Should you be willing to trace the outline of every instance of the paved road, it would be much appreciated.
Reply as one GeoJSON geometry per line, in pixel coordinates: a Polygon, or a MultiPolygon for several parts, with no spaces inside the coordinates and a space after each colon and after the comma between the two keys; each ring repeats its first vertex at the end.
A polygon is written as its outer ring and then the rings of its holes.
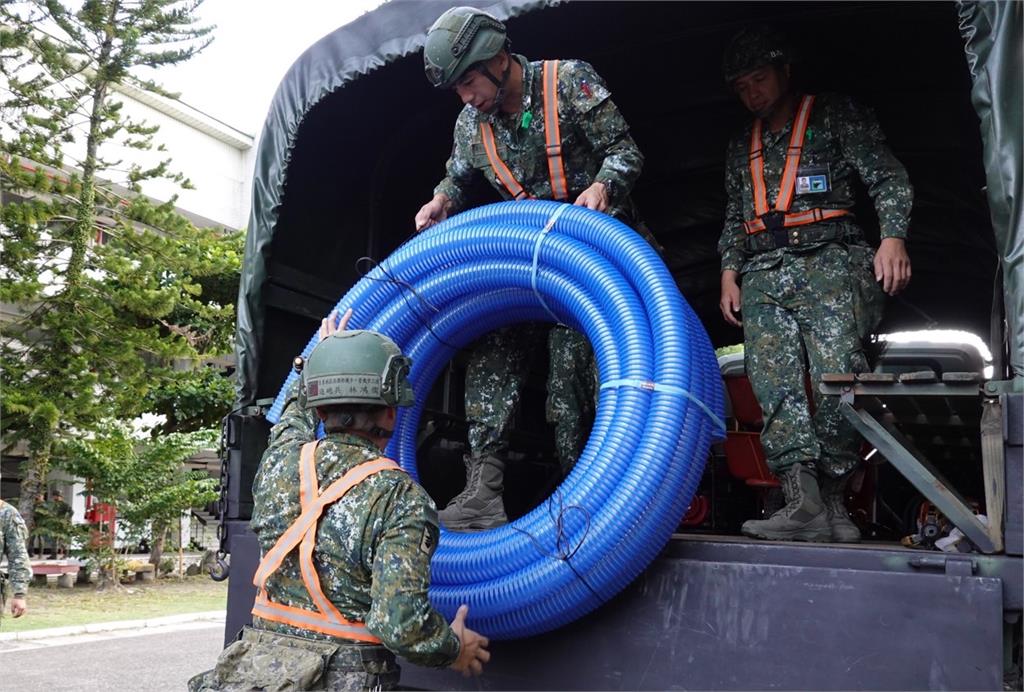
{"type": "Polygon", "coordinates": [[[184,691],[189,677],[212,667],[223,644],[223,623],[198,622],[187,624],[133,631],[122,631],[81,635],[40,640],[0,642],[0,689],[27,691],[80,692],[84,690],[144,690],[151,692],[166,690],[184,691]]]}

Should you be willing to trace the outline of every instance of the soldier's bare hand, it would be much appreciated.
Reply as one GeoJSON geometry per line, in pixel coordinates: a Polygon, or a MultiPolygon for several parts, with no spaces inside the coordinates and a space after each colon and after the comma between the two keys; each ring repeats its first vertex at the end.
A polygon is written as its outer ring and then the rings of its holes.
{"type": "Polygon", "coordinates": [[[322,320],[319,332],[319,338],[321,341],[336,332],[345,331],[353,312],[353,308],[348,308],[339,321],[337,318],[337,311],[333,310],[328,316],[322,320]]]}
{"type": "Polygon", "coordinates": [[[414,218],[415,228],[417,232],[421,231],[443,221],[447,218],[449,209],[451,205],[450,199],[445,194],[438,194],[422,207],[414,218]]]}
{"type": "Polygon", "coordinates": [[[595,182],[581,193],[576,200],[574,204],[577,206],[583,206],[597,211],[604,212],[609,208],[609,197],[607,188],[605,184],[601,182],[595,182]]]}
{"type": "Polygon", "coordinates": [[[465,626],[465,619],[469,610],[468,605],[463,604],[459,608],[451,624],[452,629],[460,639],[460,650],[457,660],[449,667],[460,672],[466,677],[473,675],[477,676],[483,673],[483,665],[490,660],[490,653],[486,648],[489,644],[489,639],[465,626]]]}
{"type": "Polygon", "coordinates": [[[11,602],[11,612],[13,617],[16,618],[20,617],[27,612],[27,605],[25,597],[14,597],[11,602]]]}
{"type": "Polygon", "coordinates": [[[895,295],[902,291],[908,284],[911,277],[911,264],[905,245],[905,240],[898,238],[883,238],[874,259],[874,268],[876,281],[881,281],[884,292],[890,295],[895,295]]]}
{"type": "Polygon", "coordinates": [[[742,294],[741,289],[737,281],[738,272],[734,270],[724,270],[721,276],[721,286],[720,309],[725,321],[733,326],[742,327],[742,322],[738,317],[741,310],[741,298],[742,294]]]}

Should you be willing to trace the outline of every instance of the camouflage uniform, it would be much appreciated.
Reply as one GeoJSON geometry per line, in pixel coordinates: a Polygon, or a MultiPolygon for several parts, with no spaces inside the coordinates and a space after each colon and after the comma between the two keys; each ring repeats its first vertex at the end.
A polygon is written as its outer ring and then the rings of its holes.
{"type": "Polygon", "coordinates": [[[5,600],[5,595],[8,590],[12,596],[25,597],[32,574],[29,557],[26,546],[28,534],[24,521],[17,509],[0,499],[0,557],[6,557],[8,562],[6,579],[0,579],[0,591],[0,618],[2,618],[5,600]]]}
{"type": "MultiPolygon", "coordinates": [[[[804,232],[829,223],[839,228],[839,240],[803,243],[759,252],[753,251],[742,221],[755,218],[753,191],[748,167],[751,126],[729,143],[726,166],[727,207],[724,229],[719,244],[723,270],[741,271],[746,370],[765,417],[762,438],[769,466],[778,474],[797,462],[816,460],[829,476],[838,477],[852,470],[858,461],[856,433],[840,414],[836,398],[821,399],[815,388],[816,414],[811,418],[805,392],[803,348],[807,354],[812,383],[824,372],[857,372],[867,368],[861,340],[879,321],[885,298],[873,277],[873,254],[852,216],[799,228],[804,232]]],[[[823,94],[816,98],[804,142],[800,166],[828,165],[833,189],[826,193],[794,195],[791,213],[815,208],[850,209],[854,204],[854,179],[858,174],[867,186],[878,213],[882,238],[906,238],[913,194],[905,169],[892,153],[872,112],[840,94],[823,94]]],[[[770,207],[778,190],[793,121],[777,133],[763,132],[765,186],[770,207]]]]}
{"type": "MultiPolygon", "coordinates": [[[[637,230],[656,248],[656,241],[640,220],[629,193],[641,171],[644,158],[629,133],[628,127],[601,78],[587,62],[571,60],[559,61],[558,78],[559,119],[569,203],[596,181],[608,183],[610,208],[606,212],[637,230]]],[[[523,105],[520,113],[488,115],[468,105],[459,114],[454,131],[454,150],[446,165],[447,175],[433,191],[451,198],[453,213],[464,208],[465,192],[477,175],[481,175],[507,199],[512,198],[493,171],[483,145],[479,126],[484,120],[491,124],[499,156],[532,198],[553,199],[545,143],[542,84],[543,62],[529,62],[521,55],[512,56],[523,67],[523,105]]],[[[501,449],[501,439],[519,399],[521,389],[529,371],[530,358],[544,336],[540,329],[506,328],[488,336],[475,351],[467,371],[465,403],[470,426],[469,441],[473,457],[487,456],[501,449]]],[[[593,415],[597,371],[592,349],[584,336],[563,326],[552,327],[548,338],[551,361],[548,382],[547,419],[555,425],[558,454],[564,469],[572,468],[583,446],[589,417],[593,415]]]]}
{"type": "MultiPolygon", "coordinates": [[[[430,560],[440,537],[436,509],[427,493],[402,471],[388,470],[366,478],[325,511],[317,533],[314,559],[323,592],[346,619],[364,622],[371,633],[381,639],[385,648],[342,639],[255,617],[253,629],[221,657],[217,669],[192,685],[192,689],[234,689],[228,682],[232,675],[251,688],[253,675],[277,673],[292,666],[299,678],[309,670],[301,665],[301,657],[312,657],[313,662],[331,658],[324,677],[328,689],[358,689],[378,685],[388,690],[397,684],[399,671],[393,653],[422,666],[445,667],[454,662],[460,649],[459,639],[443,617],[429,603],[430,560]]],[[[298,466],[302,444],[315,439],[316,414],[297,405],[297,382],[290,392],[280,420],[274,427],[254,484],[254,510],[250,524],[265,554],[300,514],[298,466]]],[[[354,466],[381,457],[379,449],[359,436],[331,432],[320,444],[315,455],[319,487],[325,488],[354,466]]],[[[271,601],[310,610],[317,610],[303,583],[296,551],[291,552],[265,584],[271,601]]]]}

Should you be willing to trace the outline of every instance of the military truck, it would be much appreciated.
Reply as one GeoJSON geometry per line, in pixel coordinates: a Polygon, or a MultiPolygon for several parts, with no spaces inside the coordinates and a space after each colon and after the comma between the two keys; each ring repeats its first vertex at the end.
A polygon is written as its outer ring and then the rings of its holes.
{"type": "MultiPolygon", "coordinates": [[[[434,91],[424,77],[420,49],[431,21],[451,4],[476,4],[507,23],[513,50],[529,57],[586,59],[604,77],[647,159],[634,198],[665,250],[665,263],[717,347],[743,341],[718,313],[718,239],[724,214],[724,144],[747,116],[719,77],[718,63],[730,35],[750,23],[771,22],[794,37],[800,56],[794,74],[806,92],[843,91],[872,107],[916,188],[909,247],[914,277],[904,296],[890,302],[880,333],[937,328],[967,330],[991,345],[991,368],[961,345],[880,342],[876,372],[807,384],[842,400],[865,437],[865,463],[848,501],[866,537],[861,545],[766,543],[740,537],[738,524],[775,503],[772,479],[757,456],[758,408],[744,388],[741,357],[723,357],[722,374],[730,392],[729,439],[712,449],[701,486],[671,540],[633,584],[593,612],[555,631],[493,644],[493,660],[482,679],[466,682],[448,672],[404,666],[403,683],[416,688],[557,689],[828,689],[1021,688],[1022,538],[1022,417],[1024,413],[1024,294],[1021,85],[1024,6],[1019,3],[783,2],[408,2],[394,0],[325,36],[298,59],[279,86],[261,135],[239,301],[237,409],[225,420],[221,550],[231,558],[226,642],[249,620],[258,547],[249,527],[252,480],[268,437],[268,406],[319,321],[366,270],[363,256],[381,260],[413,234],[412,217],[441,177],[460,103],[452,94],[434,91]],[[955,528],[964,538],[942,550],[935,543],[955,528]]],[[[429,395],[417,457],[420,479],[441,506],[461,487],[459,456],[466,440],[460,391],[464,356],[456,356],[429,395]]],[[[534,406],[523,405],[509,443],[522,461],[509,471],[507,501],[513,518],[542,503],[557,485],[550,435],[534,406]]],[[[877,242],[877,223],[866,195],[856,211],[871,240],[877,242]]],[[[498,199],[484,187],[474,192],[475,205],[498,199]]],[[[544,397],[541,373],[525,397],[544,397]]]]}

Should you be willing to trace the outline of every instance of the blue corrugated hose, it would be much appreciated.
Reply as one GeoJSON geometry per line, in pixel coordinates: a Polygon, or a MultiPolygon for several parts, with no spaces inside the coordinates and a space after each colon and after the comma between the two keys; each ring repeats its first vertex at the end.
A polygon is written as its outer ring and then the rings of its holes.
{"type": "MultiPolygon", "coordinates": [[[[479,533],[443,532],[432,565],[431,601],[449,618],[461,603],[469,603],[469,626],[497,639],[517,638],[554,629],[587,613],[623,589],[656,557],[687,509],[699,481],[712,439],[723,434],[723,395],[718,366],[706,332],[681,295],[659,255],[633,230],[605,214],[553,202],[535,200],[494,204],[465,212],[414,237],[368,274],[339,301],[337,310],[355,309],[349,327],[377,330],[391,336],[414,361],[410,377],[418,398],[416,406],[400,411],[396,432],[386,452],[416,478],[416,437],[424,397],[454,350],[499,327],[523,321],[551,321],[552,317],[586,334],[594,348],[602,383],[595,422],[579,462],[549,500],[507,526],[479,533]]],[[[292,373],[267,416],[277,422],[292,373]]],[[[318,339],[315,333],[303,353],[307,357],[318,339]]]]}

